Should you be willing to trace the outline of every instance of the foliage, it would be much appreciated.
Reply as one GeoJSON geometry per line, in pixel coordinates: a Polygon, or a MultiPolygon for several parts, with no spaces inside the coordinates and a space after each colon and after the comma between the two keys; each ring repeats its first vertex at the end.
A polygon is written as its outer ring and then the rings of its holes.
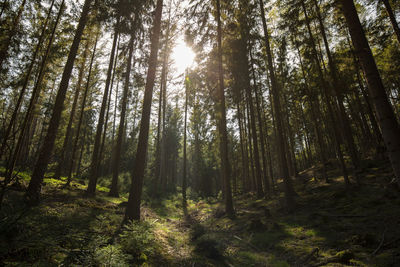
{"type": "Polygon", "coordinates": [[[157,247],[154,236],[152,232],[152,229],[150,224],[146,222],[140,222],[132,221],[125,225],[120,237],[121,248],[124,253],[132,256],[133,260],[136,264],[142,264],[147,261],[149,257],[153,257],[157,247]]]}

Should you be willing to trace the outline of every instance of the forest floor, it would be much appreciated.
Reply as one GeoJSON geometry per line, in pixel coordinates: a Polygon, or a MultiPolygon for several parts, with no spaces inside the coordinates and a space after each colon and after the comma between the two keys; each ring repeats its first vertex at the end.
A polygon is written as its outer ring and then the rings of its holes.
{"type": "Polygon", "coordinates": [[[333,181],[328,184],[315,178],[316,167],[301,173],[301,177],[295,180],[297,208],[289,214],[283,207],[283,195],[258,200],[251,194],[235,196],[236,219],[230,219],[225,216],[220,202],[213,198],[188,201],[188,217],[183,216],[180,194],[175,194],[158,201],[144,201],[142,209],[143,222],[136,223],[120,228],[126,204],[126,197],[114,198],[107,197],[107,189],[99,187],[96,198],[85,198],[84,193],[85,186],[75,182],[69,189],[62,188],[63,181],[46,178],[41,205],[33,208],[25,208],[22,201],[23,191],[30,177],[22,175],[21,184],[8,192],[0,213],[0,266],[211,266],[400,266],[400,194],[390,184],[390,171],[386,162],[378,165],[366,163],[362,177],[362,186],[345,190],[343,180],[335,169],[328,172],[333,181]]]}

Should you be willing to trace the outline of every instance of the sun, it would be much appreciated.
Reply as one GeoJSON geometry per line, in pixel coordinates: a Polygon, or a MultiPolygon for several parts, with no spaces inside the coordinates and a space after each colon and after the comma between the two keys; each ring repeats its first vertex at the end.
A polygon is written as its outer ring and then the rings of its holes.
{"type": "Polygon", "coordinates": [[[187,68],[191,67],[194,63],[195,54],[190,47],[187,46],[183,39],[183,37],[180,37],[176,43],[176,44],[173,49],[172,54],[172,59],[174,63],[174,65],[178,74],[180,74],[184,73],[187,68]]]}

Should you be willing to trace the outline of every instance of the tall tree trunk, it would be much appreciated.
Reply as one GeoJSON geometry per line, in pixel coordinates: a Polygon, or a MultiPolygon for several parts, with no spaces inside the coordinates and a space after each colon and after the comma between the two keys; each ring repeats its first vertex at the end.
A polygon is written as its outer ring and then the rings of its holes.
{"type": "MultiPolygon", "coordinates": [[[[31,124],[33,120],[35,106],[40,95],[41,87],[42,82],[47,61],[54,38],[55,32],[60,18],[62,13],[63,7],[63,2],[59,10],[56,21],[51,34],[48,45],[39,68],[38,76],[35,83],[30,100],[20,131],[19,137],[13,154],[8,163],[5,177],[5,181],[11,181],[13,172],[23,146],[26,139],[26,135],[31,127],[31,124]]],[[[41,40],[43,39],[47,25],[47,22],[50,17],[51,13],[52,5],[51,5],[38,45],[39,46],[41,45],[41,40]]],[[[22,91],[25,91],[27,87],[29,76],[29,74],[26,78],[22,91]]],[[[34,58],[39,51],[40,47],[37,47],[34,58]]]]}
{"type": "Polygon", "coordinates": [[[145,171],[146,159],[150,121],[151,107],[157,63],[160,31],[161,27],[161,21],[163,4],[163,0],[157,0],[154,22],[151,38],[151,47],[144,97],[138,144],[135,160],[131,186],[129,194],[128,204],[125,213],[124,221],[134,220],[140,220],[140,212],[141,196],[142,192],[144,171],[145,171]]]}
{"type": "Polygon", "coordinates": [[[245,116],[246,118],[244,122],[244,126],[247,131],[248,139],[248,151],[250,156],[251,170],[251,174],[250,187],[251,191],[255,192],[256,190],[256,177],[255,173],[256,173],[255,169],[254,158],[252,138],[252,131],[250,125],[250,114],[248,105],[248,101],[244,101],[245,109],[245,116]]]}
{"type": "Polygon", "coordinates": [[[50,159],[54,144],[64,105],[63,105],[68,87],[74,63],[85,26],[88,19],[88,14],[92,0],[85,0],[81,15],[74,38],[63,73],[59,90],[58,90],[55,103],[48,130],[43,144],[36,164],[32,174],[31,179],[26,194],[26,200],[30,205],[34,205],[39,202],[41,186],[42,186],[43,177],[50,159]]]}
{"type": "MultiPolygon", "coordinates": [[[[108,125],[109,119],[110,114],[111,102],[113,87],[115,76],[117,65],[118,53],[120,42],[120,34],[118,34],[117,48],[116,49],[117,53],[115,57],[113,68],[113,72],[111,80],[110,90],[108,98],[107,110],[103,136],[102,135],[102,140],[100,150],[99,152],[100,158],[99,162],[102,163],[104,159],[104,155],[103,153],[104,151],[108,125]]],[[[109,166],[108,164],[107,169],[103,169],[103,172],[109,173],[109,166]]]]}
{"type": "Polygon", "coordinates": [[[264,184],[265,190],[264,192],[266,197],[270,197],[267,195],[271,193],[271,192],[268,174],[267,168],[268,169],[267,163],[266,150],[264,139],[264,130],[263,119],[261,115],[261,108],[259,92],[258,86],[255,74],[255,72],[253,64],[253,59],[252,54],[250,49],[251,66],[251,70],[254,84],[255,97],[256,101],[256,107],[257,113],[258,123],[260,134],[260,146],[263,166],[263,170],[264,184]]]}
{"type": "MultiPolygon", "coordinates": [[[[347,169],[345,163],[341,146],[342,141],[336,121],[335,114],[331,102],[330,96],[327,91],[328,87],[322,71],[315,42],[311,29],[307,12],[305,7],[304,2],[301,2],[303,10],[306,20],[306,24],[309,36],[311,43],[312,54],[314,63],[314,66],[318,72],[319,82],[322,88],[320,88],[325,99],[326,105],[328,109],[328,115],[330,122],[330,124],[333,129],[334,139],[336,151],[338,157],[342,168],[342,172],[345,178],[346,187],[350,182],[346,179],[347,173],[347,169]]],[[[356,174],[355,176],[358,182],[358,177],[356,174]]]]}
{"type": "Polygon", "coordinates": [[[76,132],[76,135],[74,143],[71,154],[71,161],[69,166],[68,177],[67,181],[66,186],[69,186],[72,180],[72,174],[75,166],[76,158],[76,152],[78,148],[78,143],[80,136],[81,129],[84,118],[82,117],[84,116],[87,99],[88,94],[90,86],[92,69],[93,68],[93,64],[96,51],[97,43],[98,39],[98,35],[97,34],[90,62],[86,85],[83,97],[81,106],[81,110],[78,124],[76,132]]]}
{"type": "Polygon", "coordinates": [[[110,84],[114,61],[115,52],[118,38],[119,17],[118,18],[115,26],[113,42],[110,57],[105,86],[102,102],[100,110],[98,122],[96,130],[93,152],[91,159],[90,171],[89,178],[89,182],[87,190],[87,195],[94,195],[95,193],[98,176],[98,171],[100,163],[100,158],[99,151],[104,121],[104,117],[106,109],[107,104],[107,100],[109,93],[110,84]]]}
{"type": "Polygon", "coordinates": [[[78,79],[75,91],[73,102],[71,109],[68,123],[66,133],[58,162],[54,177],[55,179],[59,179],[62,174],[66,171],[65,161],[66,157],[69,163],[70,159],[67,154],[68,147],[70,146],[71,139],[73,134],[73,130],[72,126],[75,118],[76,108],[79,99],[84,72],[87,56],[89,49],[89,43],[87,42],[83,55],[81,65],[79,69],[78,79]]]}
{"type": "Polygon", "coordinates": [[[183,166],[182,187],[182,202],[183,210],[186,216],[187,210],[187,200],[186,196],[187,178],[187,126],[187,115],[188,103],[188,99],[189,91],[188,93],[189,81],[188,82],[189,77],[187,72],[186,70],[185,77],[185,100],[184,131],[184,137],[183,146],[184,144],[183,151],[183,166]]]}
{"type": "MultiPolygon", "coordinates": [[[[3,1],[0,13],[0,19],[2,18],[4,11],[8,8],[9,2],[8,4],[8,0],[4,0],[6,1],[3,1]]],[[[1,28],[1,23],[0,26],[1,28]]]]}
{"type": "Polygon", "coordinates": [[[389,0],[381,0],[383,3],[390,19],[390,21],[394,30],[396,37],[400,45],[400,31],[399,24],[397,23],[395,15],[390,4],[389,0]]]}
{"type": "Polygon", "coordinates": [[[398,186],[400,186],[400,127],[397,121],[392,107],[390,103],[370,48],[356,10],[353,0],[342,0],[340,1],[343,13],[347,22],[356,53],[359,59],[365,75],[367,82],[370,96],[374,105],[379,125],[382,131],[383,138],[385,143],[394,173],[397,180],[398,186]]]}
{"type": "MultiPolygon", "coordinates": [[[[322,17],[320,13],[320,9],[317,0],[313,0],[317,16],[319,23],[320,29],[328,59],[328,63],[333,84],[333,88],[335,92],[336,97],[339,108],[339,114],[340,118],[339,122],[341,123],[342,135],[345,140],[347,148],[353,163],[355,170],[355,175],[358,183],[358,176],[361,168],[360,163],[359,152],[355,144],[352,130],[350,125],[349,118],[346,112],[344,105],[344,100],[343,93],[341,89],[342,85],[339,81],[336,64],[331,54],[322,17]]],[[[308,20],[307,13],[305,12],[306,20],[308,20]]],[[[305,11],[305,7],[305,6],[303,1],[303,7],[305,11]]]]}
{"type": "Polygon", "coordinates": [[[241,114],[240,106],[239,104],[240,100],[239,98],[236,104],[237,108],[237,115],[239,127],[240,146],[241,152],[243,174],[242,179],[242,189],[244,192],[247,191],[248,174],[248,156],[246,151],[245,153],[244,142],[244,138],[243,134],[241,114]]]}
{"type": "MultiPolygon", "coordinates": [[[[131,70],[132,66],[132,62],[134,46],[134,34],[132,34],[129,43],[129,52],[127,62],[127,69],[125,77],[125,81],[122,100],[121,106],[121,110],[119,127],[117,137],[117,141],[116,146],[114,151],[113,166],[113,175],[110,189],[109,196],[117,197],[119,196],[118,187],[118,182],[119,170],[121,155],[121,150],[123,141],[123,137],[125,132],[125,121],[128,98],[129,87],[131,70]]],[[[88,189],[88,193],[91,192],[94,194],[96,184],[92,184],[93,188],[89,191],[89,186],[88,189]]]]}
{"type": "Polygon", "coordinates": [[[267,56],[267,66],[269,74],[269,78],[271,82],[271,87],[276,120],[278,150],[280,167],[283,176],[284,184],[284,188],[287,207],[289,210],[293,210],[295,203],[294,197],[295,193],[293,187],[292,182],[289,176],[286,156],[285,153],[285,142],[283,132],[283,122],[281,116],[280,108],[281,108],[279,95],[280,89],[276,79],[275,74],[272,57],[272,54],[270,46],[269,35],[265,17],[264,4],[262,0],[259,0],[260,8],[261,12],[262,22],[264,32],[265,44],[267,56]]]}
{"type": "Polygon", "coordinates": [[[15,123],[16,117],[18,113],[29,82],[31,73],[36,61],[36,59],[41,47],[42,47],[42,43],[45,36],[46,31],[48,22],[51,15],[52,9],[55,1],[53,0],[51,3],[47,16],[42,27],[42,30],[37,44],[34,52],[32,56],[31,62],[26,73],[26,76],[15,107],[11,117],[10,123],[8,125],[5,133],[3,137],[3,141],[0,148],[0,159],[2,156],[7,143],[7,140],[11,132],[11,129],[14,123],[15,123]]]}
{"type": "Polygon", "coordinates": [[[23,0],[21,4],[18,9],[17,15],[14,18],[12,23],[11,28],[5,41],[0,46],[0,73],[3,69],[3,64],[6,59],[8,55],[9,45],[10,47],[13,38],[17,33],[20,22],[22,15],[23,12],[25,8],[26,0],[23,0]]]}
{"type": "Polygon", "coordinates": [[[216,0],[216,5],[217,11],[216,15],[217,25],[217,38],[218,60],[218,83],[219,87],[217,91],[217,112],[220,114],[217,114],[220,144],[221,166],[221,170],[224,184],[225,192],[225,211],[227,215],[231,217],[235,216],[233,205],[231,188],[230,179],[230,168],[228,154],[228,138],[227,134],[225,102],[224,87],[223,67],[222,62],[222,32],[221,19],[220,0],[216,0]]]}
{"type": "Polygon", "coordinates": [[[155,176],[156,174],[156,183],[155,190],[158,194],[158,186],[162,185],[162,191],[165,192],[166,182],[166,177],[168,172],[166,170],[167,165],[166,160],[166,129],[165,131],[166,116],[167,87],[168,63],[169,59],[170,47],[169,43],[171,27],[171,8],[170,6],[168,12],[167,27],[165,37],[165,43],[163,59],[162,65],[160,91],[159,109],[159,113],[157,135],[157,162],[155,176]]]}

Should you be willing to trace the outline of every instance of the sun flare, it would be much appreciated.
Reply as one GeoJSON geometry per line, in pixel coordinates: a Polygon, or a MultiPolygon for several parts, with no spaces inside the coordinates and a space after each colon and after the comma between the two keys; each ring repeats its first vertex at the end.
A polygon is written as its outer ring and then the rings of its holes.
{"type": "Polygon", "coordinates": [[[178,74],[184,73],[187,68],[191,67],[194,63],[195,54],[190,47],[187,46],[182,37],[180,38],[179,38],[172,52],[172,58],[178,74]]]}

